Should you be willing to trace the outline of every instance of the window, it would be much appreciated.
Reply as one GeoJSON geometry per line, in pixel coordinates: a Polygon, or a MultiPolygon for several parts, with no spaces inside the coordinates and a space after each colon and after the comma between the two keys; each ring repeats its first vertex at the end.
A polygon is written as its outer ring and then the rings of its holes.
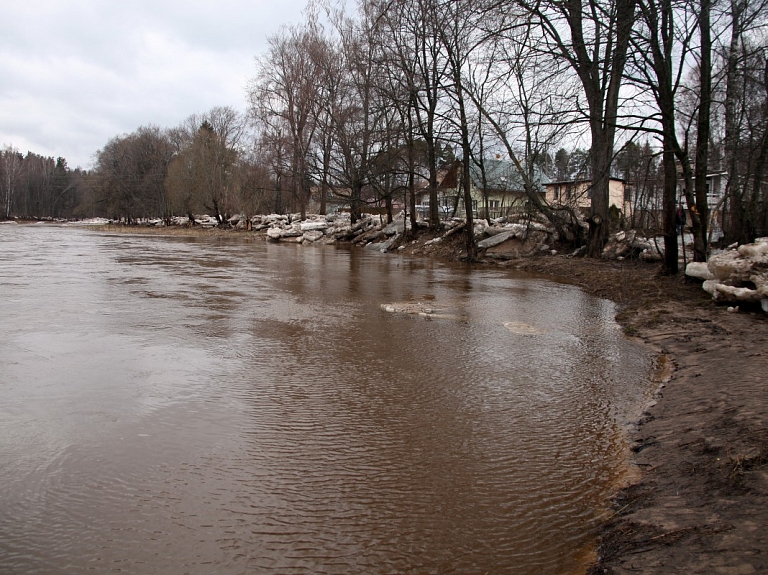
{"type": "Polygon", "coordinates": [[[719,178],[716,176],[710,176],[707,181],[708,193],[708,201],[710,205],[714,206],[718,202],[721,197],[719,182],[719,178]]]}

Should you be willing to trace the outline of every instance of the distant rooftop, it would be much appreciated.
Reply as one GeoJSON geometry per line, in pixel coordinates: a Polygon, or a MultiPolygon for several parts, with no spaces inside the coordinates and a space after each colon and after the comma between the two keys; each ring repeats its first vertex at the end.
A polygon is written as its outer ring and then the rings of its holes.
{"type": "MultiPolygon", "coordinates": [[[[513,162],[503,159],[493,158],[483,160],[487,185],[487,189],[493,189],[509,191],[524,191],[524,183],[513,162]]],[[[482,188],[482,174],[479,166],[473,162],[470,168],[470,172],[473,185],[477,188],[482,188]]],[[[550,181],[547,177],[538,167],[534,166],[533,171],[533,178],[534,182],[539,188],[550,181]]]]}

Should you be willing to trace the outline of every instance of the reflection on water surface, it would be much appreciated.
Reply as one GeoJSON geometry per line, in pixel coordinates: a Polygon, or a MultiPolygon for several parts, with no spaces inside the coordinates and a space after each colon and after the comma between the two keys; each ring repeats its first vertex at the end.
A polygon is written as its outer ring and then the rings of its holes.
{"type": "Polygon", "coordinates": [[[514,275],[341,249],[277,245],[226,238],[179,238],[112,236],[77,229],[40,226],[0,226],[0,549],[1,573],[387,573],[576,573],[594,541],[594,527],[613,485],[623,474],[621,426],[647,391],[649,357],[620,336],[611,303],[589,297],[573,287],[514,275]],[[427,307],[432,317],[385,308],[398,304],[427,307]]]}

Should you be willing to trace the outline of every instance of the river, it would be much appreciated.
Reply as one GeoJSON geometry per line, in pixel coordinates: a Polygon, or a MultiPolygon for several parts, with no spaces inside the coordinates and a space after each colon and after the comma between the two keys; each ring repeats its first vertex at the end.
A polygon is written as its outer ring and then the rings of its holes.
{"type": "Polygon", "coordinates": [[[166,574],[369,574],[579,574],[593,553],[597,526],[613,490],[627,472],[624,426],[648,397],[651,359],[642,347],[622,337],[611,302],[586,295],[576,287],[514,273],[334,247],[275,244],[232,237],[172,237],[108,234],[76,227],[0,224],[0,572],[5,575],[105,573],[166,574]],[[386,305],[420,302],[438,312],[433,318],[387,311],[386,305]]]}

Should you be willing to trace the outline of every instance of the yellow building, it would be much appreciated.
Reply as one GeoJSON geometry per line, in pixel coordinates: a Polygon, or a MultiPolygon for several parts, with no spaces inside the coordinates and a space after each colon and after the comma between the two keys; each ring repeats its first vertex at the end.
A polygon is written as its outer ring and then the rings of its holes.
{"type": "MultiPolygon", "coordinates": [[[[592,188],[592,181],[587,179],[578,180],[558,181],[545,183],[545,200],[551,205],[569,205],[575,208],[586,209],[591,208],[592,188]]],[[[629,189],[624,180],[617,178],[611,178],[609,182],[609,206],[616,206],[626,217],[630,216],[632,205],[629,189]]]]}

